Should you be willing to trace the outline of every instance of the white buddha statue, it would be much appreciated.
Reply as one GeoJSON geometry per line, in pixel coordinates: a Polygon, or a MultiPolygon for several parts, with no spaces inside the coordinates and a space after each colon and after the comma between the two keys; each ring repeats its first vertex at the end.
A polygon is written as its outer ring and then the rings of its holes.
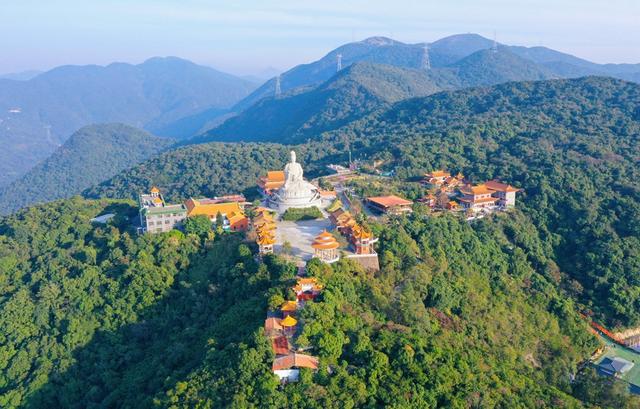
{"type": "Polygon", "coordinates": [[[284,212],[289,207],[301,208],[321,205],[321,199],[316,187],[303,179],[303,170],[301,165],[296,160],[296,155],[294,151],[290,151],[290,162],[284,167],[285,180],[285,184],[273,194],[269,199],[270,206],[284,212]]]}
{"type": "Polygon", "coordinates": [[[300,164],[296,162],[296,155],[295,151],[290,151],[290,162],[286,165],[284,169],[285,177],[285,185],[290,184],[292,185],[298,183],[303,180],[303,170],[300,164]]]}

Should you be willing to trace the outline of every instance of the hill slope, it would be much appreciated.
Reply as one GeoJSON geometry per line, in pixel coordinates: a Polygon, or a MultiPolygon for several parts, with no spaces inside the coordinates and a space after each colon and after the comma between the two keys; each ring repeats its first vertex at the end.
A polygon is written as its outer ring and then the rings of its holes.
{"type": "Polygon", "coordinates": [[[314,88],[301,86],[280,97],[267,97],[203,135],[187,142],[198,143],[215,140],[222,141],[264,141],[298,143],[308,138],[315,138],[322,132],[334,129],[378,109],[383,109],[391,103],[408,98],[428,95],[440,90],[492,85],[513,80],[537,80],[553,78],[554,74],[545,68],[501,48],[495,52],[487,50],[478,51],[448,66],[426,70],[410,69],[370,63],[355,63],[336,74],[324,83],[314,88]]]}
{"type": "Polygon", "coordinates": [[[211,108],[226,108],[245,96],[254,88],[253,84],[230,75],[177,58],[154,58],[138,65],[116,63],[106,66],[65,66],[54,69],[27,81],[0,80],[0,143],[4,147],[0,154],[0,186],[14,179],[51,153],[73,132],[83,126],[94,123],[120,122],[162,134],[164,126],[180,118],[211,108]]]}
{"type": "Polygon", "coordinates": [[[439,75],[444,77],[440,82],[449,78],[454,88],[462,88],[493,85],[511,81],[525,81],[551,79],[556,77],[550,70],[531,61],[517,56],[505,48],[501,47],[495,51],[487,50],[481,50],[467,56],[444,68],[434,70],[433,76],[439,75]]]}
{"type": "Polygon", "coordinates": [[[0,370],[0,403],[4,408],[147,407],[272,407],[276,408],[455,407],[581,407],[593,404],[630,408],[638,403],[605,378],[579,377],[570,383],[579,361],[597,345],[569,301],[561,297],[545,274],[544,248],[526,217],[517,214],[472,226],[453,217],[402,219],[389,226],[374,226],[380,237],[381,271],[373,275],[345,259],[333,265],[310,261],[307,272],[324,283],[323,295],[297,313],[303,325],[296,342],[321,359],[318,373],[302,371],[300,382],[282,387],[271,371],[272,349],[262,327],[267,310],[278,306],[295,279],[295,264],[270,256],[260,263],[253,256],[254,249],[236,235],[226,233],[203,246],[199,237],[175,232],[156,235],[138,235],[126,226],[125,216],[135,215],[136,209],[123,202],[82,200],[73,198],[22,211],[15,216],[0,219],[0,267],[3,273],[0,324],[5,364],[0,370]],[[90,225],[89,218],[105,212],[115,212],[120,216],[107,226],[90,225]],[[511,231],[526,231],[527,245],[512,238],[511,231]]]}
{"type": "Polygon", "coordinates": [[[27,205],[35,203],[49,201],[73,195],[116,174],[121,171],[147,159],[170,145],[170,141],[164,138],[156,137],[144,131],[123,124],[103,124],[86,126],[76,132],[46,160],[35,167],[19,179],[0,189],[0,214],[6,214],[27,205]]]}
{"type": "Polygon", "coordinates": [[[411,97],[428,95],[439,90],[425,72],[379,64],[363,63],[356,63],[343,70],[321,85],[312,89],[297,89],[279,97],[266,98],[201,137],[191,141],[195,143],[210,140],[226,140],[295,142],[303,140],[327,130],[336,128],[399,100],[411,97]]]}
{"type": "MultiPolygon", "coordinates": [[[[635,267],[640,261],[640,229],[640,169],[637,165],[640,154],[640,85],[604,78],[584,78],[527,83],[509,83],[493,87],[442,93],[398,103],[386,112],[376,113],[338,130],[326,133],[320,140],[300,145],[301,159],[309,168],[308,174],[321,173],[323,164],[346,162],[345,140],[350,143],[354,158],[383,159],[396,168],[399,180],[441,167],[462,171],[477,180],[500,177],[526,189],[523,203],[528,213],[536,222],[542,236],[555,253],[553,265],[548,265],[548,273],[560,285],[611,325],[634,325],[640,322],[640,315],[634,305],[639,302],[640,287],[635,278],[635,267]]],[[[204,144],[169,152],[145,165],[135,167],[90,190],[91,196],[131,197],[154,182],[163,184],[178,198],[207,186],[214,186],[217,180],[225,180],[225,191],[252,189],[255,184],[254,174],[260,174],[286,158],[285,147],[270,150],[269,161],[251,153],[258,145],[241,145],[231,150],[223,144],[204,144]],[[181,166],[196,166],[204,161],[209,166],[198,167],[197,176],[181,170],[181,166]],[[251,177],[234,177],[247,167],[253,170],[251,177]],[[228,149],[232,160],[224,159],[228,149]]]]}

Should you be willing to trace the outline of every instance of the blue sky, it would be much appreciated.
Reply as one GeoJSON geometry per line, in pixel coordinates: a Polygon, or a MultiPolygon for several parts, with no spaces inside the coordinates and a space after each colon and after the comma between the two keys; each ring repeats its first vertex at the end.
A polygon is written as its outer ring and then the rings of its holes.
{"type": "Polygon", "coordinates": [[[411,42],[432,41],[450,34],[474,32],[491,38],[495,30],[499,42],[521,45],[543,45],[598,62],[640,62],[640,0],[447,0],[432,1],[386,0],[257,1],[237,0],[221,1],[189,0],[0,0],[0,73],[34,69],[45,69],[64,64],[105,64],[115,61],[138,63],[152,56],[174,55],[234,73],[245,74],[256,73],[270,66],[280,69],[317,59],[340,44],[376,35],[390,36],[400,41],[411,42]]]}

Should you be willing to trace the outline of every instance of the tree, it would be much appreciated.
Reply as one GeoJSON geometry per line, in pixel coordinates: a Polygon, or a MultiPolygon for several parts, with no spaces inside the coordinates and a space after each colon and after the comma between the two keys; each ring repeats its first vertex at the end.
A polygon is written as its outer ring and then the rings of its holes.
{"type": "Polygon", "coordinates": [[[190,234],[196,235],[202,239],[207,239],[212,231],[212,227],[211,222],[206,215],[195,215],[197,216],[190,217],[185,220],[184,225],[185,233],[190,234]]]}

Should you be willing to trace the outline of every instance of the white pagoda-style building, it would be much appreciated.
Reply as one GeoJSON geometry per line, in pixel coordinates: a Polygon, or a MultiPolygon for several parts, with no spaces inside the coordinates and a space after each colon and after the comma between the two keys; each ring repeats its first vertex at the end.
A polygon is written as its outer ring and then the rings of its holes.
{"type": "Polygon", "coordinates": [[[296,162],[296,155],[294,151],[290,152],[290,162],[285,166],[284,171],[285,180],[284,185],[272,193],[268,198],[268,203],[270,207],[282,213],[289,208],[306,208],[315,206],[319,208],[322,206],[322,199],[317,187],[303,179],[303,170],[300,164],[296,162]]]}

